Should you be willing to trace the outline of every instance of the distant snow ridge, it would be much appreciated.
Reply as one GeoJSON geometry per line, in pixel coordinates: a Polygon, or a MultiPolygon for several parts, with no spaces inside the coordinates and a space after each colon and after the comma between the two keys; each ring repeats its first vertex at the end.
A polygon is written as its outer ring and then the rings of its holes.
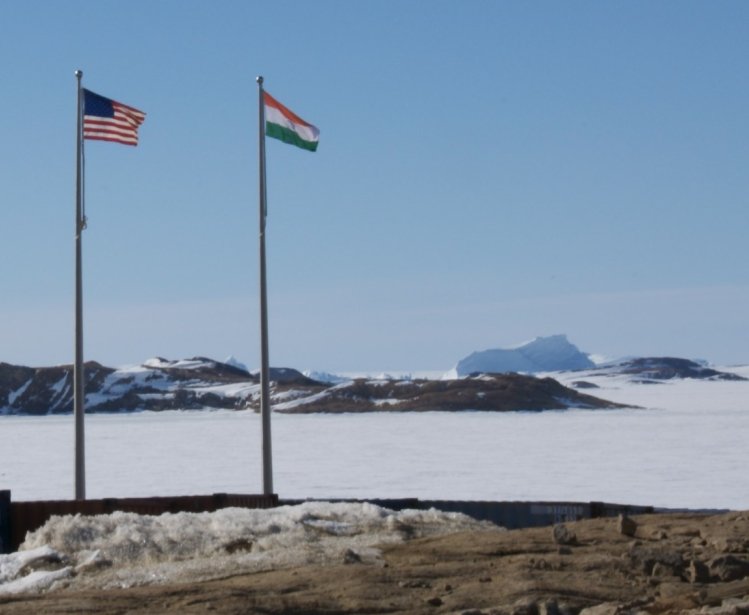
{"type": "Polygon", "coordinates": [[[465,376],[476,372],[491,373],[504,373],[511,372],[530,373],[585,369],[595,367],[589,356],[581,351],[567,339],[566,335],[561,334],[545,337],[539,337],[532,341],[517,347],[508,349],[492,349],[473,353],[458,362],[455,369],[456,376],[465,376]]]}

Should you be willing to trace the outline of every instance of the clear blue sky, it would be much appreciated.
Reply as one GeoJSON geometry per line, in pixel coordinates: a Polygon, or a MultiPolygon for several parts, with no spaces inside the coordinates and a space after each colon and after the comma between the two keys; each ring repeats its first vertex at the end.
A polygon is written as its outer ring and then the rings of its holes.
{"type": "Polygon", "coordinates": [[[73,361],[75,69],[84,70],[84,87],[146,111],[138,148],[86,141],[88,230],[84,234],[85,356],[116,367],[153,357],[236,356],[253,368],[258,366],[257,75],[263,74],[268,92],[322,130],[319,149],[315,154],[268,140],[268,258],[271,364],[332,371],[448,369],[473,350],[513,345],[543,334],[565,333],[583,350],[612,356],[670,354],[722,363],[749,362],[749,276],[747,238],[749,227],[749,2],[364,1],[276,2],[171,0],[120,2],[0,1],[1,130],[0,361],[39,366],[73,361]]]}

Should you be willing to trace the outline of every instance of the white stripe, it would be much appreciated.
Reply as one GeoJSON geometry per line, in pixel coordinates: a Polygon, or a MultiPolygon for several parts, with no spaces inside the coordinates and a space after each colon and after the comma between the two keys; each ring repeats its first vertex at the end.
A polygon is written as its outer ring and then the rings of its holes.
{"type": "Polygon", "coordinates": [[[267,122],[281,126],[291,130],[296,133],[299,137],[308,142],[319,142],[319,131],[316,127],[309,125],[298,124],[292,121],[280,112],[277,108],[265,105],[265,118],[267,122]]]}
{"type": "Polygon", "coordinates": [[[90,119],[86,118],[83,124],[92,127],[98,127],[104,129],[110,127],[115,130],[119,130],[134,133],[137,131],[138,126],[128,122],[121,121],[110,119],[96,117],[90,119]]]}
{"type": "Polygon", "coordinates": [[[137,144],[138,142],[137,136],[131,137],[111,132],[91,131],[86,131],[84,134],[84,138],[93,139],[97,139],[97,138],[131,144],[137,144]]]}
{"type": "Polygon", "coordinates": [[[84,137],[91,136],[105,136],[109,135],[118,138],[137,141],[137,131],[130,128],[124,128],[117,126],[113,126],[87,125],[85,123],[83,131],[84,137]]]}
{"type": "Polygon", "coordinates": [[[84,138],[102,138],[106,137],[130,142],[137,142],[138,138],[137,134],[131,133],[124,133],[116,131],[106,130],[96,130],[86,129],[83,134],[84,138]]]}
{"type": "Polygon", "coordinates": [[[127,116],[134,118],[139,123],[143,123],[145,117],[145,113],[131,109],[132,108],[127,108],[117,103],[113,103],[113,107],[115,114],[120,113],[127,116]]]}

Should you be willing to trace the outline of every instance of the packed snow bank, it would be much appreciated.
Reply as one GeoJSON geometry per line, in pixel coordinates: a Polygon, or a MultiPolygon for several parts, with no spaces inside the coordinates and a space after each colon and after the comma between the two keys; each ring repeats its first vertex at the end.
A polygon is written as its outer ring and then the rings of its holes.
{"type": "Polygon", "coordinates": [[[61,566],[62,559],[59,553],[47,545],[9,555],[0,555],[0,594],[7,594],[36,591],[50,587],[57,580],[69,577],[72,569],[68,566],[61,566]],[[41,567],[48,570],[36,570],[41,567]]]}
{"type": "Polygon", "coordinates": [[[376,545],[404,542],[413,538],[469,530],[499,531],[499,527],[456,513],[409,510],[396,512],[367,503],[308,502],[300,505],[261,510],[230,508],[211,513],[182,513],[147,516],[120,512],[109,515],[54,517],[40,529],[28,535],[19,552],[0,557],[0,594],[55,589],[66,587],[104,589],[175,582],[191,582],[233,574],[309,564],[351,563],[384,564],[376,545]]]}

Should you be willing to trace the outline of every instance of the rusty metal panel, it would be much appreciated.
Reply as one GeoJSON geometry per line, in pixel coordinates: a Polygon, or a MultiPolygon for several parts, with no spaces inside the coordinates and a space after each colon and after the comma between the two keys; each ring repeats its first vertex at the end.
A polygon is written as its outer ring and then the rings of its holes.
{"type": "Polygon", "coordinates": [[[27,532],[34,531],[43,525],[53,516],[58,516],[78,514],[91,515],[100,514],[104,512],[100,501],[94,500],[86,501],[47,501],[11,502],[10,508],[11,532],[10,547],[11,551],[16,550],[25,539],[27,532]]]}
{"type": "Polygon", "coordinates": [[[278,507],[279,501],[277,494],[265,495],[222,494],[215,494],[221,504],[216,508],[236,507],[257,509],[278,507]]]}

